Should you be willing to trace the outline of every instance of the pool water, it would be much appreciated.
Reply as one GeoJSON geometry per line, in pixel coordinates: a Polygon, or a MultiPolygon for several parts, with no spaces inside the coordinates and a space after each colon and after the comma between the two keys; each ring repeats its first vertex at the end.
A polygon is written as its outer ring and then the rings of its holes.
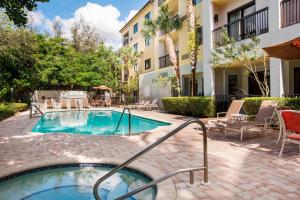
{"type": "MultiPolygon", "coordinates": [[[[57,133],[90,134],[113,135],[124,135],[128,134],[129,130],[128,123],[129,119],[129,114],[124,114],[119,127],[117,131],[115,132],[122,113],[114,111],[108,110],[110,111],[72,111],[50,112],[45,113],[38,122],[32,130],[32,132],[49,133],[57,133]]],[[[148,131],[156,128],[160,126],[166,126],[171,124],[163,122],[131,115],[131,133],[136,134],[148,131]]]]}
{"type": "MultiPolygon", "coordinates": [[[[73,167],[48,169],[23,175],[17,177],[0,183],[0,199],[3,200],[94,200],[93,193],[93,185],[97,180],[108,172],[112,170],[112,166],[103,166],[101,167],[73,167]]],[[[133,170],[125,169],[114,175],[102,183],[99,188],[99,193],[102,200],[112,200],[125,194],[151,181],[151,179],[139,172],[133,170]]],[[[156,188],[150,188],[148,189],[133,196],[126,199],[130,200],[154,200],[156,197],[156,188]]]]}

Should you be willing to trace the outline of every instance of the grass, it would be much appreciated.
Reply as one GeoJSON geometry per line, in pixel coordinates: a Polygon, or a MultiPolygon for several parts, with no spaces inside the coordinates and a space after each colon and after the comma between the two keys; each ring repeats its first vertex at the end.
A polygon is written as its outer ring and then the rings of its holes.
{"type": "Polygon", "coordinates": [[[0,121],[1,121],[12,116],[16,113],[21,111],[25,111],[27,109],[28,105],[25,103],[0,103],[0,121]]]}

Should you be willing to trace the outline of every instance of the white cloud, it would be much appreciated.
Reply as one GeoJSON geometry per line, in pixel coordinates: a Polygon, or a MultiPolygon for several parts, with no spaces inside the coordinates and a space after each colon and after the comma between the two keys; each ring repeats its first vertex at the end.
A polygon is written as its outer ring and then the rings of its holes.
{"type": "Polygon", "coordinates": [[[54,19],[58,19],[61,21],[64,34],[64,37],[71,38],[70,30],[75,20],[77,21],[81,18],[89,24],[95,27],[98,31],[101,37],[104,38],[106,44],[117,48],[121,46],[122,37],[119,31],[125,23],[138,12],[135,10],[131,10],[128,16],[125,21],[119,19],[121,15],[120,11],[115,7],[113,5],[109,5],[103,6],[99,4],[93,3],[88,2],[85,6],[78,8],[74,13],[73,17],[65,19],[60,17],[61,16],[56,16],[53,20],[46,18],[41,11],[36,11],[31,13],[32,17],[32,25],[35,27],[43,27],[40,29],[52,33],[52,22],[54,19]]]}
{"type": "Polygon", "coordinates": [[[138,11],[139,10],[137,10],[131,10],[128,16],[125,21],[128,22],[133,16],[134,18],[134,14],[135,16],[138,11]]]}

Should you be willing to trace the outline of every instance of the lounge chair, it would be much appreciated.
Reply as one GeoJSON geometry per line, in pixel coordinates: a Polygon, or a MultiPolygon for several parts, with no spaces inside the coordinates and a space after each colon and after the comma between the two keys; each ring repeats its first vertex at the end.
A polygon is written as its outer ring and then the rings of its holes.
{"type": "Polygon", "coordinates": [[[264,100],[261,104],[261,105],[258,112],[255,116],[241,115],[237,115],[236,117],[232,116],[232,120],[221,122],[218,123],[219,126],[223,126],[225,130],[225,136],[228,130],[236,130],[240,131],[240,140],[243,141],[243,137],[244,133],[248,130],[256,127],[261,128],[261,131],[266,133],[267,129],[272,122],[273,117],[273,113],[277,104],[277,102],[272,100],[264,100]],[[254,121],[250,121],[252,117],[255,117],[254,121]]]}
{"type": "Polygon", "coordinates": [[[145,101],[145,103],[141,105],[137,105],[136,108],[139,110],[143,109],[147,109],[150,105],[150,101],[148,100],[149,101],[145,101]]]}
{"type": "Polygon", "coordinates": [[[159,108],[157,104],[158,99],[154,99],[150,105],[148,107],[149,110],[156,109],[158,110],[159,108]]]}
{"type": "Polygon", "coordinates": [[[217,118],[211,119],[208,122],[208,130],[212,128],[221,128],[217,126],[219,122],[225,122],[232,119],[232,115],[234,115],[239,114],[243,105],[244,101],[242,100],[233,100],[230,105],[227,111],[228,112],[221,112],[217,113],[217,118]]]}
{"type": "Polygon", "coordinates": [[[84,98],[83,101],[83,108],[90,108],[89,101],[87,98],[84,98]]]}
{"type": "Polygon", "coordinates": [[[76,109],[77,107],[76,103],[76,99],[72,98],[70,101],[70,105],[71,103],[70,108],[72,109],[76,109]]]}
{"type": "Polygon", "coordinates": [[[46,105],[47,109],[53,109],[54,108],[54,104],[52,99],[47,99],[46,101],[46,105]]]}
{"type": "Polygon", "coordinates": [[[67,103],[66,99],[61,99],[60,101],[60,105],[61,109],[67,109],[67,103]]]}
{"type": "Polygon", "coordinates": [[[299,124],[300,120],[300,112],[298,111],[285,110],[280,112],[279,118],[281,122],[282,128],[283,139],[282,140],[282,146],[279,155],[279,157],[281,157],[284,149],[286,141],[287,142],[297,144],[299,145],[299,154],[300,152],[300,128],[299,124]]]}

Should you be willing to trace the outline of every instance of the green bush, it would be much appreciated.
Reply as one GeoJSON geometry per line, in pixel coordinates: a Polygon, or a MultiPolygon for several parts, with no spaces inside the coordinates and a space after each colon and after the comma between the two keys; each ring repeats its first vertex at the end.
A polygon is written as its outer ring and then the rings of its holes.
{"type": "Polygon", "coordinates": [[[12,116],[17,112],[24,111],[27,109],[28,105],[25,103],[3,103],[1,104],[0,105],[0,121],[12,116]]]}
{"type": "Polygon", "coordinates": [[[162,99],[162,100],[164,108],[167,112],[175,114],[187,115],[199,117],[213,117],[215,114],[215,101],[213,97],[166,97],[162,99]]]}
{"type": "Polygon", "coordinates": [[[268,97],[252,97],[248,98],[244,98],[243,100],[245,101],[243,106],[243,110],[244,110],[246,114],[251,115],[255,115],[258,111],[262,101],[265,100],[274,100],[278,101],[278,105],[281,106],[286,106],[290,107],[295,110],[300,110],[300,98],[286,98],[268,97]]]}

